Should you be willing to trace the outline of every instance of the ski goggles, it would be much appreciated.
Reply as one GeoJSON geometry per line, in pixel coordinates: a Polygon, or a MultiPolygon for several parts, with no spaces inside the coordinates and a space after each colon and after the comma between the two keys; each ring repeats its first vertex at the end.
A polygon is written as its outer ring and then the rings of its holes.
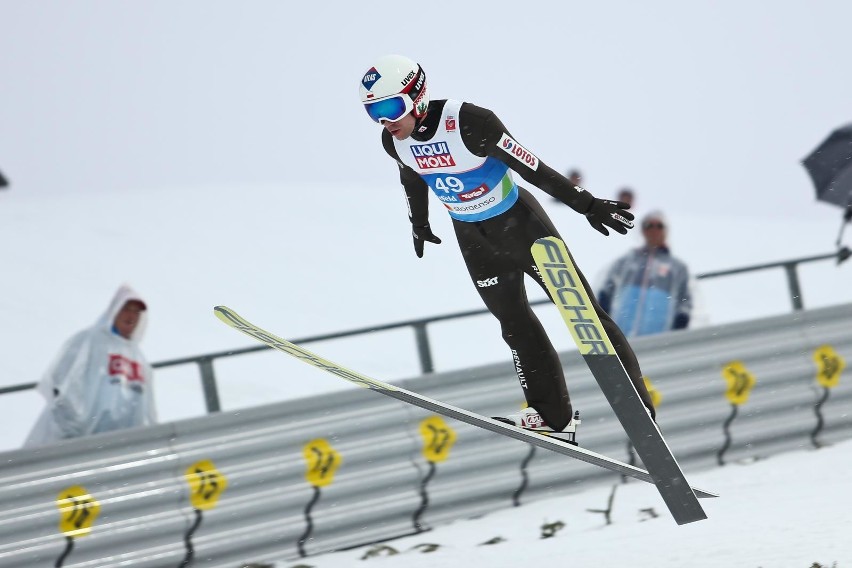
{"type": "Polygon", "coordinates": [[[371,119],[378,123],[384,121],[395,122],[401,119],[414,110],[414,106],[412,100],[407,94],[401,94],[392,97],[373,102],[365,103],[364,106],[371,119]]]}

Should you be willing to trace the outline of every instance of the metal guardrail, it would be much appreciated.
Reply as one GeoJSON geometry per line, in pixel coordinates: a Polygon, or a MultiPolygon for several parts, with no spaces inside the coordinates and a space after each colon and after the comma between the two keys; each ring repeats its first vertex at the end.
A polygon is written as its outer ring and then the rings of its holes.
{"type": "MultiPolygon", "coordinates": [[[[77,439],[42,448],[25,448],[0,454],[0,568],[32,566],[165,568],[169,567],[232,568],[251,562],[279,562],[420,533],[449,522],[605,484],[623,483],[617,474],[455,421],[434,422],[435,415],[361,388],[77,439]],[[438,457],[433,439],[424,434],[424,422],[455,436],[438,457]]],[[[686,475],[718,466],[718,452],[727,444],[725,464],[768,458],[781,451],[819,447],[812,435],[821,423],[820,445],[852,438],[852,383],[845,374],[825,397],[819,382],[827,376],[816,360],[828,345],[839,356],[852,361],[852,303],[745,322],[637,338],[633,345],[653,386],[661,395],[657,420],[686,475]],[[734,363],[757,380],[725,435],[723,426],[730,414],[732,386],[725,379],[726,369],[734,363]]],[[[501,363],[400,381],[398,386],[487,415],[517,407],[523,400],[511,363],[501,363]]],[[[573,403],[585,418],[577,436],[582,446],[619,459],[629,459],[627,438],[577,350],[560,353],[573,403]]],[[[614,509],[660,507],[657,491],[648,485],[645,503],[626,505],[615,495],[614,509]]],[[[567,516],[593,514],[584,509],[553,512],[567,516]]]]}
{"type": "MultiPolygon", "coordinates": [[[[311,343],[409,327],[413,328],[422,375],[435,372],[427,326],[433,323],[487,314],[488,310],[484,308],[391,323],[382,325],[358,328],[337,332],[291,339],[293,343],[304,345],[311,343]]],[[[714,278],[783,267],[786,277],[792,309],[798,311],[804,309],[803,296],[797,270],[798,265],[829,259],[837,259],[838,264],[848,259],[852,254],[848,247],[843,247],[834,253],[805,257],[698,274],[694,277],[698,280],[714,278]]],[[[213,362],[217,359],[259,352],[271,349],[264,344],[249,347],[180,358],[152,363],[154,369],[190,364],[198,364],[207,413],[222,411],[213,362]]],[[[0,387],[0,395],[36,388],[36,382],[0,387]]],[[[548,299],[531,301],[530,305],[535,306],[549,303],[548,299]]]]}

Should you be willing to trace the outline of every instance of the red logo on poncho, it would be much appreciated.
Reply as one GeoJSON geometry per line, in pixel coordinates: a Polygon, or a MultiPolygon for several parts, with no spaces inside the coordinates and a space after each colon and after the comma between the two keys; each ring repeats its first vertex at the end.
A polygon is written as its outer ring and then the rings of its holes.
{"type": "Polygon", "coordinates": [[[144,382],[144,377],[141,365],[137,362],[118,354],[109,354],[108,372],[109,376],[124,375],[128,381],[135,381],[144,382]]]}

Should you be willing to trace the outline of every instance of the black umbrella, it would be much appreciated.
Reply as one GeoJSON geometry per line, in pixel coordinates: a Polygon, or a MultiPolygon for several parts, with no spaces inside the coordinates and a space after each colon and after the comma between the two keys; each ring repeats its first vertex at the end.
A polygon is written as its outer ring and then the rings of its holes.
{"type": "Polygon", "coordinates": [[[846,223],[852,221],[852,124],[848,124],[834,131],[810,154],[802,161],[814,184],[818,200],[839,206],[845,210],[838,240],[838,246],[846,223]]]}

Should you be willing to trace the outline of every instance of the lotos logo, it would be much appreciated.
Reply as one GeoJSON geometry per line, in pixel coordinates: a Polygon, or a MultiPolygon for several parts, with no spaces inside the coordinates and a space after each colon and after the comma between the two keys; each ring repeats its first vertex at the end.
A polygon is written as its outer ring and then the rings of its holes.
{"type": "Polygon", "coordinates": [[[366,72],[362,80],[362,84],[367,90],[371,90],[372,86],[382,77],[374,67],[373,67],[366,72]]]}
{"type": "Polygon", "coordinates": [[[419,169],[424,170],[438,168],[455,166],[456,165],[446,142],[436,142],[436,143],[417,145],[412,145],[411,150],[419,169]]]}
{"type": "Polygon", "coordinates": [[[539,161],[537,157],[515,141],[511,137],[504,133],[498,143],[498,147],[499,147],[533,170],[537,170],[539,161]]]}
{"type": "Polygon", "coordinates": [[[455,117],[451,116],[447,116],[445,120],[445,130],[448,132],[454,132],[456,129],[456,121],[455,117]]]}
{"type": "Polygon", "coordinates": [[[486,184],[482,184],[482,185],[470,191],[463,193],[461,193],[457,196],[463,201],[469,201],[475,199],[484,195],[488,193],[491,189],[486,184]]]}

